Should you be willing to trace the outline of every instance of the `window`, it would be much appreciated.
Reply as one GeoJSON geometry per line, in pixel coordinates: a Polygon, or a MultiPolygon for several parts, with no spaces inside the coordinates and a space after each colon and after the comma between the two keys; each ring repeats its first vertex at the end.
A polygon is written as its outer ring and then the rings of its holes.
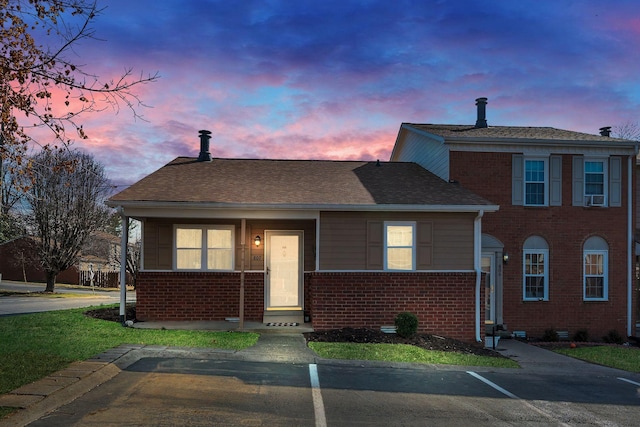
{"type": "Polygon", "coordinates": [[[548,272],[549,254],[547,242],[542,237],[536,236],[531,236],[525,242],[523,250],[523,299],[526,301],[547,301],[549,292],[548,281],[548,272]]]}
{"type": "Polygon", "coordinates": [[[602,160],[584,160],[584,183],[585,205],[588,206],[606,206],[606,180],[605,178],[607,174],[606,166],[606,162],[602,160]]]}
{"type": "Polygon", "coordinates": [[[584,271],[583,297],[585,301],[602,301],[608,299],[608,245],[601,237],[593,236],[586,241],[584,245],[583,267],[584,271]]]}
{"type": "Polygon", "coordinates": [[[384,222],[385,231],[384,235],[385,243],[384,262],[385,270],[405,270],[410,271],[415,269],[415,222],[384,222]]]}
{"type": "Polygon", "coordinates": [[[195,270],[226,271],[233,270],[234,265],[233,262],[234,230],[233,226],[178,226],[175,230],[175,239],[176,243],[175,254],[175,265],[177,270],[195,270]]]}
{"type": "Polygon", "coordinates": [[[525,205],[536,206],[544,206],[548,204],[547,163],[547,159],[525,159],[524,183],[525,205]]]}

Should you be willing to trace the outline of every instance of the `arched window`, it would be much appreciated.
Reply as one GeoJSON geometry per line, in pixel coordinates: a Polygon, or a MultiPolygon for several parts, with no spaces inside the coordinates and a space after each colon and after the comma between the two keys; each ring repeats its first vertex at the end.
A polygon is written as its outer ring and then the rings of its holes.
{"type": "Polygon", "coordinates": [[[583,297],[585,301],[603,301],[608,300],[608,245],[605,240],[597,236],[592,236],[584,243],[583,252],[583,297]]]}
{"type": "Polygon", "coordinates": [[[548,281],[549,252],[548,245],[545,239],[539,236],[531,236],[525,242],[523,248],[523,300],[528,301],[548,301],[549,297],[549,279],[548,281]]]}

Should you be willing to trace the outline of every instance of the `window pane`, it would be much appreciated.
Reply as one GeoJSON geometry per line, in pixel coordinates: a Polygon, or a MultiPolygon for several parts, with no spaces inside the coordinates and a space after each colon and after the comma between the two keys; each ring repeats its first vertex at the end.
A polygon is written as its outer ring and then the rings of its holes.
{"type": "Polygon", "coordinates": [[[413,246],[413,226],[387,226],[387,247],[408,246],[413,246]]]}
{"type": "Polygon", "coordinates": [[[540,204],[540,205],[544,204],[544,183],[526,183],[526,204],[540,204]]]}
{"type": "Polygon", "coordinates": [[[387,248],[387,268],[395,270],[413,270],[412,256],[413,252],[412,248],[387,248]]]}
{"type": "Polygon", "coordinates": [[[585,280],[585,298],[604,298],[604,277],[587,277],[585,280]]]}
{"type": "Polygon", "coordinates": [[[231,249],[209,249],[208,252],[207,268],[211,270],[233,270],[232,261],[232,253],[231,249]]]}
{"type": "Polygon", "coordinates": [[[526,277],[525,286],[525,294],[527,298],[544,298],[544,277],[526,277]]]}
{"type": "Polygon", "coordinates": [[[207,233],[208,248],[221,248],[230,249],[232,244],[232,230],[228,229],[209,229],[207,233]]]}
{"type": "Polygon", "coordinates": [[[202,230],[198,229],[176,229],[176,246],[179,248],[201,248],[202,244],[202,230]]]}
{"type": "Polygon", "coordinates": [[[177,249],[177,259],[176,264],[178,269],[201,269],[201,259],[202,253],[200,249],[177,249]]]}

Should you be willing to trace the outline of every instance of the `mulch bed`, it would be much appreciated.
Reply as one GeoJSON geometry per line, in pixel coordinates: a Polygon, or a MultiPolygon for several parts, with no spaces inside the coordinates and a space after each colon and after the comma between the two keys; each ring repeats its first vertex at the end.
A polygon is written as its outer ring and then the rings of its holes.
{"type": "Polygon", "coordinates": [[[307,342],[337,342],[360,343],[377,343],[404,344],[413,345],[428,350],[434,350],[454,352],[484,356],[499,357],[504,357],[499,353],[491,349],[485,348],[480,344],[476,345],[441,336],[425,334],[418,334],[408,338],[403,338],[395,334],[388,334],[381,331],[363,328],[343,328],[334,330],[311,332],[303,334],[307,342]]]}

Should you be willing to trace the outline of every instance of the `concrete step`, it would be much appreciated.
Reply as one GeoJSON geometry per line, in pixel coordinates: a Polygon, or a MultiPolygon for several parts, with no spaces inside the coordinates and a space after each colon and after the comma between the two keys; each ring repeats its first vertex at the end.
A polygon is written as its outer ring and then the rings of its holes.
{"type": "Polygon", "coordinates": [[[265,311],[263,317],[263,323],[295,323],[304,324],[304,312],[301,310],[279,310],[277,311],[265,311]]]}

